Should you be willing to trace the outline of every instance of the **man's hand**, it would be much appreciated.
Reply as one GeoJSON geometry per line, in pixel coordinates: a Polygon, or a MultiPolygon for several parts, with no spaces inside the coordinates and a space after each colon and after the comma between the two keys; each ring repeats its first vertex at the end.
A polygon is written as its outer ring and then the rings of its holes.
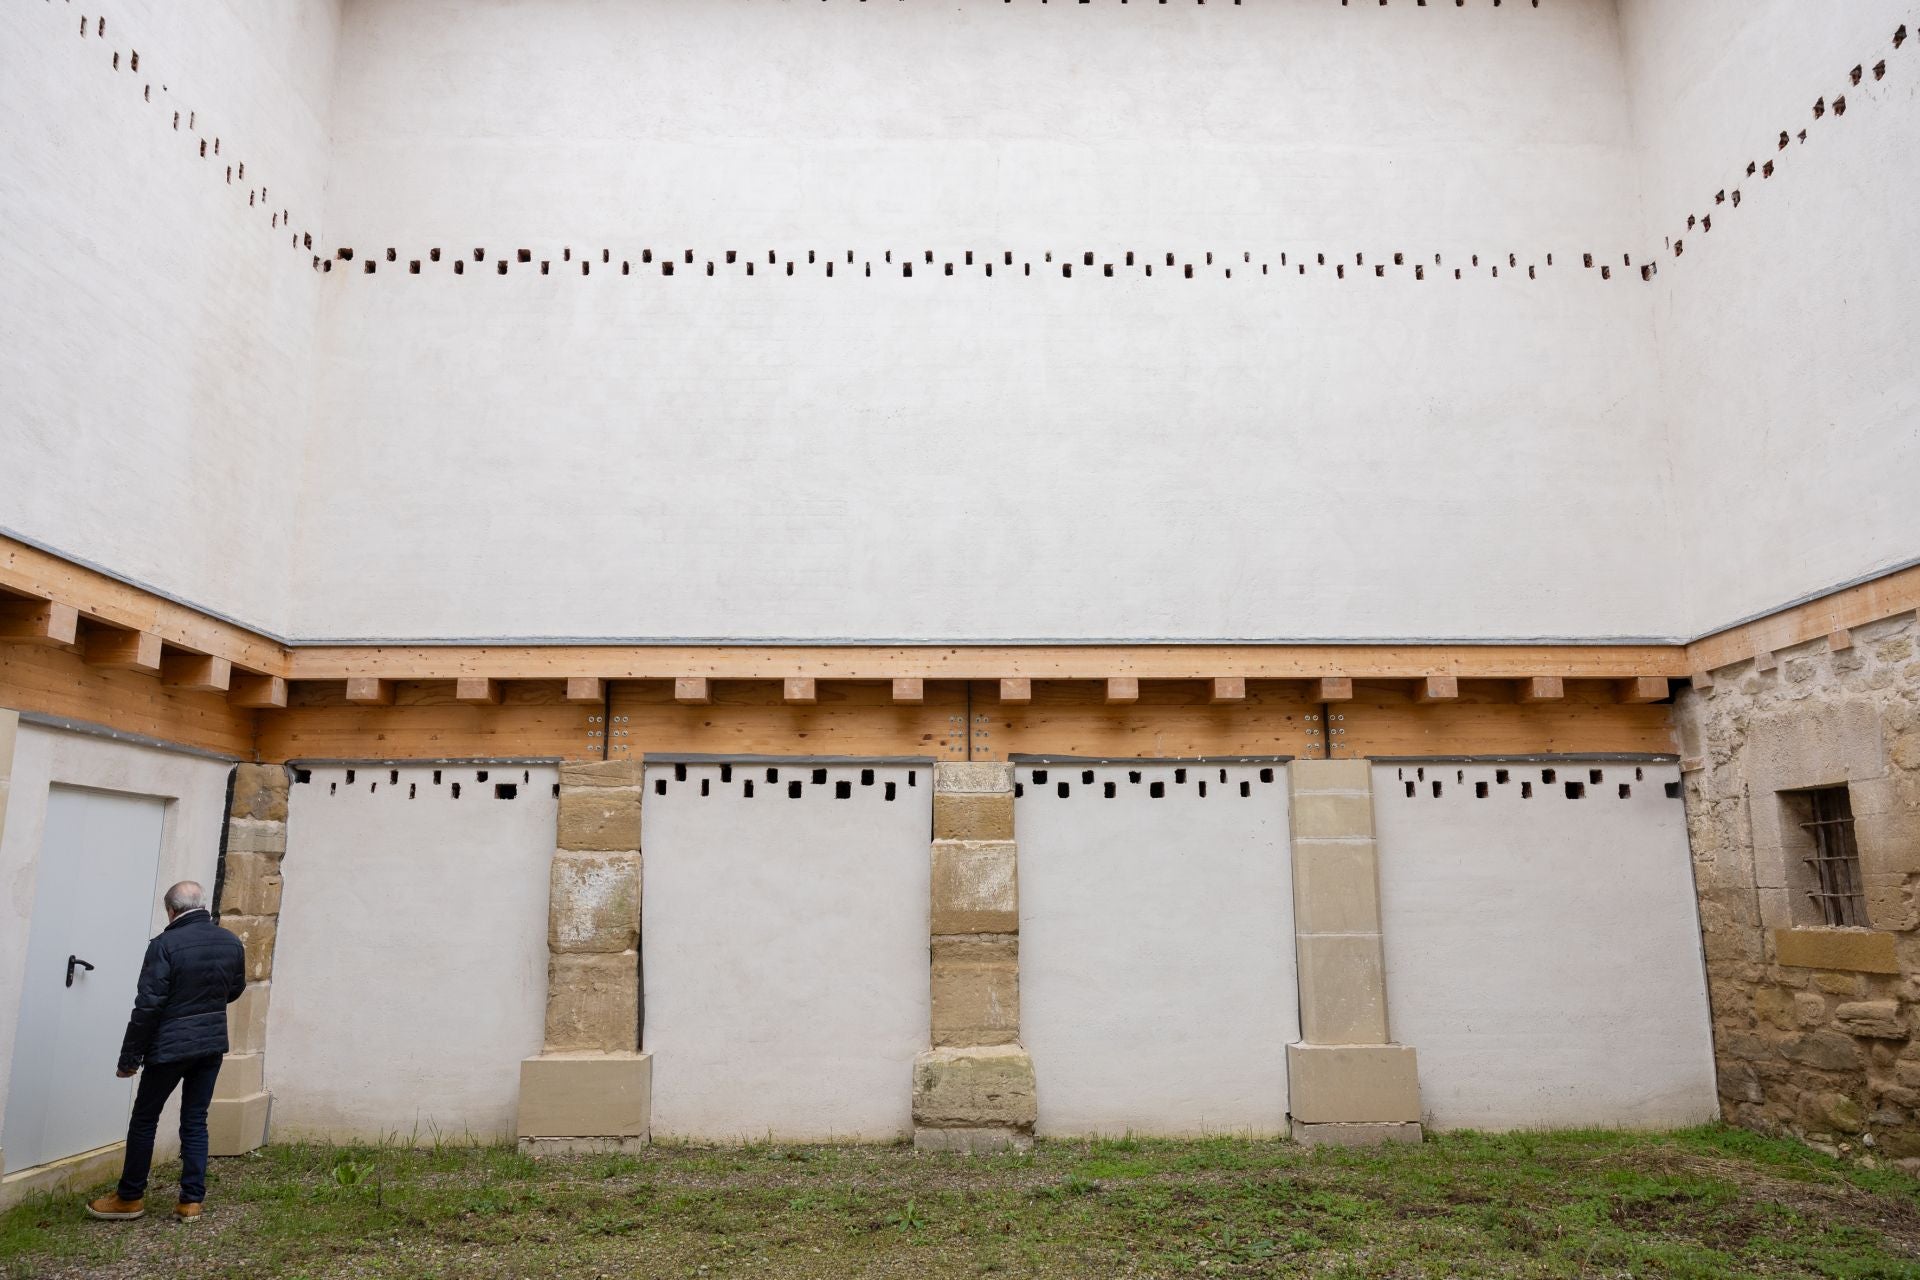
{"type": "Polygon", "coordinates": [[[133,1069],[121,1068],[116,1071],[117,1078],[131,1078],[137,1074],[137,1069],[133,1069]]]}

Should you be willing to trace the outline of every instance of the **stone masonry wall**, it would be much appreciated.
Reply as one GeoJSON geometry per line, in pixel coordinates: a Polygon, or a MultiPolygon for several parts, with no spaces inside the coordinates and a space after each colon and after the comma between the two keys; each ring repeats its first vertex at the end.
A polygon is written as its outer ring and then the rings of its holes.
{"type": "Polygon", "coordinates": [[[284,765],[242,764],[235,767],[227,823],[226,846],[216,910],[219,923],[239,936],[245,947],[247,987],[240,999],[229,1006],[229,1051],[222,1066],[209,1116],[210,1151],[217,1155],[242,1154],[264,1143],[271,1107],[265,1072],[267,1012],[282,893],[282,864],[287,847],[289,773],[284,765]]]}
{"type": "Polygon", "coordinates": [[[1920,627],[1907,614],[1713,672],[1677,699],[1687,813],[1701,910],[1722,1105],[1729,1120],[1763,1131],[1795,1135],[1829,1152],[1893,1161],[1920,1172],[1920,957],[1920,627]],[[1849,791],[1861,864],[1868,928],[1826,928],[1808,891],[1812,875],[1792,791],[1845,784],[1849,791]]]}

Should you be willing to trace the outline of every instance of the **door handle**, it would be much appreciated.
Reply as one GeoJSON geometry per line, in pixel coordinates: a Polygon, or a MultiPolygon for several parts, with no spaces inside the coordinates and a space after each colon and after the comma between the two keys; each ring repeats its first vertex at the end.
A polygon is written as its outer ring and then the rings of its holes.
{"type": "Polygon", "coordinates": [[[76,967],[92,972],[96,966],[74,955],[70,954],[67,962],[65,984],[69,988],[73,985],[76,967]]]}

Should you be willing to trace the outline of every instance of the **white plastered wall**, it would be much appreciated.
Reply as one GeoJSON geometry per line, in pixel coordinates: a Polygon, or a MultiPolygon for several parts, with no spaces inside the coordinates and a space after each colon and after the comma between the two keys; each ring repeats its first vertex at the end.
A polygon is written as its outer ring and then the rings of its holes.
{"type": "Polygon", "coordinates": [[[932,765],[825,764],[796,759],[773,764],[649,764],[643,806],[643,1048],[652,1055],[652,1132],[656,1140],[893,1140],[911,1133],[913,1060],[929,1041],[928,947],[932,765]]]}
{"type": "Polygon", "coordinates": [[[557,809],[554,766],[495,764],[451,766],[323,766],[290,788],[288,836],[266,1058],[266,1088],[273,1094],[272,1135],[411,1142],[497,1140],[513,1134],[521,1059],[541,1050],[546,1002],[548,891],[557,809]],[[517,789],[511,800],[495,794],[502,785],[517,789]]]}
{"type": "Polygon", "coordinates": [[[1017,770],[1016,827],[1019,841],[1022,1041],[1034,1058],[1040,1134],[1284,1134],[1287,1129],[1286,1045],[1299,1038],[1286,773],[1282,767],[1253,765],[1052,765],[1017,770]]]}
{"type": "Polygon", "coordinates": [[[1678,770],[1673,764],[1561,761],[1546,763],[1377,765],[1373,774],[1390,1029],[1394,1040],[1416,1048],[1426,1123],[1436,1128],[1674,1127],[1704,1122],[1718,1114],[1709,1011],[1678,770]]]}
{"type": "Polygon", "coordinates": [[[357,255],[327,276],[319,415],[300,511],[295,630],[304,635],[919,638],[1621,636],[1665,633],[1670,542],[1645,290],[1617,255],[1638,251],[1633,157],[1614,9],[1609,0],[1531,6],[1149,5],[781,5],[601,0],[462,6],[383,0],[348,5],[342,42],[329,227],[357,255]],[[579,593],[549,571],[585,545],[628,575],[621,593],[579,593]],[[1612,256],[1613,281],[1578,265],[1585,251],[1612,256]],[[1193,280],[1163,267],[1168,252],[1197,264],[1193,280]],[[1550,506],[1556,537],[1532,536],[1550,506]]]}
{"type": "MultiPolygon", "coordinates": [[[[62,784],[167,800],[152,908],[151,932],[157,934],[167,922],[158,891],[179,880],[194,879],[211,889],[215,881],[230,765],[223,761],[23,722],[15,737],[10,785],[0,795],[5,801],[4,825],[0,827],[0,979],[0,1115],[10,1083],[49,788],[62,784]]],[[[177,1097],[163,1114],[157,1142],[159,1158],[169,1158],[177,1149],[177,1097]]],[[[129,1014],[136,994],[130,985],[125,994],[129,1014]]]]}
{"type": "Polygon", "coordinates": [[[321,244],[327,125],[339,16],[336,0],[99,0],[0,6],[0,84],[7,86],[8,118],[0,150],[0,382],[7,394],[0,437],[0,527],[259,626],[284,629],[292,505],[308,419],[319,278],[299,235],[321,244]]]}
{"type": "Polygon", "coordinates": [[[1669,430],[1685,582],[1677,621],[1689,633],[1716,627],[1920,556],[1920,508],[1912,500],[1910,479],[1920,470],[1920,305],[1920,225],[1912,159],[1920,147],[1920,9],[1909,0],[1852,0],[1834,5],[1792,0],[1621,0],[1622,24],[1643,183],[1648,248],[1662,251],[1662,268],[1651,294],[1661,376],[1659,399],[1669,430]],[[1904,25],[1909,38],[1896,50],[1891,37],[1904,25]],[[1745,169],[1773,163],[1771,178],[1745,169]]]}

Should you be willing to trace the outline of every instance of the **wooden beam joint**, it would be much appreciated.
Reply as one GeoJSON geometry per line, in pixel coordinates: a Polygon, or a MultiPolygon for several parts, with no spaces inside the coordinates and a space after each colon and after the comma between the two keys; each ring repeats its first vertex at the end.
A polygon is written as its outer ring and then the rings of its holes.
{"type": "Polygon", "coordinates": [[[104,669],[132,671],[157,676],[162,672],[163,643],[159,635],[149,632],[97,628],[88,631],[83,639],[82,654],[86,664],[104,669]]]}
{"type": "Polygon", "coordinates": [[[232,674],[230,661],[224,658],[196,654],[177,653],[163,655],[161,676],[164,685],[194,691],[224,693],[230,689],[232,674]]]}
{"type": "Polygon", "coordinates": [[[0,641],[55,646],[72,646],[77,642],[79,613],[74,607],[49,600],[8,600],[0,601],[0,641]]]}
{"type": "Polygon", "coordinates": [[[1106,681],[1105,700],[1108,704],[1129,704],[1139,701],[1139,680],[1133,677],[1111,677],[1106,681]]]}

